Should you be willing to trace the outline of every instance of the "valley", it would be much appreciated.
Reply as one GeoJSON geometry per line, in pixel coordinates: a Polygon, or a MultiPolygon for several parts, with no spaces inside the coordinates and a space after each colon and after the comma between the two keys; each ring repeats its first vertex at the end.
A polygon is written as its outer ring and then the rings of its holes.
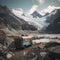
{"type": "MultiPolygon", "coordinates": [[[[17,9],[11,9],[11,10],[6,6],[4,6],[0,5],[0,60],[60,60],[60,7],[59,9],[55,8],[49,13],[47,12],[43,17],[36,9],[31,13],[25,13],[22,11],[17,11],[17,9]],[[18,14],[15,13],[19,12],[18,13],[18,14]]],[[[38,7],[36,6],[35,6],[36,8],[38,7]]]]}

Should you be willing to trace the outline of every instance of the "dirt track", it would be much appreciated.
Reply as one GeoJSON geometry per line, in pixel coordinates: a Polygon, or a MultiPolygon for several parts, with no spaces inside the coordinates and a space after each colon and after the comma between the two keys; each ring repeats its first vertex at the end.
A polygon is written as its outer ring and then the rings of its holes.
{"type": "Polygon", "coordinates": [[[39,46],[37,45],[33,45],[33,46],[26,48],[22,50],[15,51],[15,57],[14,57],[11,59],[9,60],[25,60],[25,58],[28,52],[29,52],[33,49],[32,48],[39,46]]]}

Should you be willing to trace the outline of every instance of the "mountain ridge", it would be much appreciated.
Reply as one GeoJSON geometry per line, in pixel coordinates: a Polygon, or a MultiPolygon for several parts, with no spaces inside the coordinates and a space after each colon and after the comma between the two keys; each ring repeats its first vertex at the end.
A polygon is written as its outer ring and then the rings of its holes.
{"type": "Polygon", "coordinates": [[[46,32],[48,32],[48,33],[56,33],[57,34],[60,33],[60,9],[56,9],[50,13],[52,13],[49,17],[48,16],[46,22],[48,22],[49,24],[48,27],[46,28],[46,32]],[[54,14],[53,14],[54,13],[54,14]]]}
{"type": "MultiPolygon", "coordinates": [[[[0,25],[6,25],[5,26],[6,27],[10,26],[8,27],[12,28],[16,30],[20,30],[18,29],[22,30],[36,30],[36,28],[34,26],[30,25],[25,21],[21,18],[19,18],[10,11],[8,7],[7,9],[7,6],[4,6],[0,5],[0,22],[1,24],[0,25]],[[1,19],[3,19],[2,23],[1,20],[1,19]],[[3,22],[4,20],[4,24],[3,22]],[[30,27],[30,28],[29,29],[29,27],[30,27]],[[35,29],[33,29],[33,28],[34,28],[35,29]]],[[[3,27],[3,26],[2,26],[2,27],[3,27]]]]}

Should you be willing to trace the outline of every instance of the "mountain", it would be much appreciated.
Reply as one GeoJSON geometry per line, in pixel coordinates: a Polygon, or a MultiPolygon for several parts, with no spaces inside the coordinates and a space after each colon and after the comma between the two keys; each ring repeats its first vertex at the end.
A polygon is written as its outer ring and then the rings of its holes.
{"type": "Polygon", "coordinates": [[[31,14],[33,17],[34,18],[40,17],[39,18],[43,17],[39,12],[35,11],[31,14]]]}
{"type": "Polygon", "coordinates": [[[56,23],[58,22],[55,23],[55,22],[58,18],[59,21],[60,16],[59,18],[60,14],[60,9],[58,8],[59,9],[55,8],[52,10],[50,11],[52,12],[48,12],[44,15],[42,15],[41,12],[40,12],[36,10],[34,10],[31,14],[25,13],[24,13],[20,16],[19,16],[16,14],[18,17],[23,19],[29,23],[29,24],[34,26],[34,27],[38,29],[36,30],[39,30],[41,32],[54,33],[59,33],[59,30],[60,26],[59,28],[56,26],[60,25],[58,23],[60,22],[56,23]],[[56,29],[58,30],[55,30],[56,29]]]}
{"type": "Polygon", "coordinates": [[[23,19],[29,23],[29,24],[34,26],[34,27],[38,29],[36,30],[40,30],[44,27],[43,26],[45,27],[46,25],[45,24],[47,23],[44,23],[46,19],[45,16],[41,15],[43,14],[39,12],[40,11],[35,10],[31,13],[30,14],[26,12],[25,14],[24,11],[22,15],[20,15],[21,10],[18,14],[18,11],[20,10],[15,9],[13,10],[17,12],[15,14],[12,10],[12,14],[13,13],[18,17],[23,19]]]}
{"type": "Polygon", "coordinates": [[[45,31],[49,33],[54,33],[59,34],[60,32],[60,9],[55,9],[55,10],[51,12],[47,18],[46,22],[49,23],[49,24],[45,31]]]}
{"type": "Polygon", "coordinates": [[[0,28],[2,28],[6,27],[10,29],[21,30],[35,30],[37,29],[33,26],[29,24],[25,21],[23,20],[25,19],[19,18],[11,12],[11,10],[5,6],[0,5],[0,28]]]}
{"type": "Polygon", "coordinates": [[[17,9],[12,9],[12,12],[19,17],[24,14],[23,11],[23,9],[19,8],[15,8],[17,9]]]}
{"type": "Polygon", "coordinates": [[[50,13],[46,13],[44,16],[48,16],[50,13]]]}

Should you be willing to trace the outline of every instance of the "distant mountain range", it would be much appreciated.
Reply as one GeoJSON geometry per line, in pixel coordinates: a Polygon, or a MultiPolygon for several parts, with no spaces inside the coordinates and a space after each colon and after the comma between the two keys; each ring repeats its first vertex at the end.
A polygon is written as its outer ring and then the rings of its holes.
{"type": "Polygon", "coordinates": [[[43,17],[39,12],[35,11],[31,14],[33,17],[34,18],[40,17],[39,18],[43,17]]]}
{"type": "MultiPolygon", "coordinates": [[[[41,15],[38,11],[34,11],[32,14],[28,15],[27,13],[23,13],[23,14],[19,16],[17,14],[18,17],[23,19],[29,23],[30,24],[37,28],[40,32],[42,32],[46,33],[44,32],[49,33],[60,33],[60,9],[54,9],[52,12],[48,13],[44,14],[46,15],[41,15]]],[[[15,13],[15,15],[16,15],[16,14],[15,13]]]]}
{"type": "Polygon", "coordinates": [[[6,28],[7,27],[9,29],[22,30],[37,30],[37,27],[36,29],[33,25],[27,24],[29,23],[24,20],[25,19],[20,18],[13,14],[11,10],[5,6],[0,5],[0,30],[2,28],[6,28]]]}

